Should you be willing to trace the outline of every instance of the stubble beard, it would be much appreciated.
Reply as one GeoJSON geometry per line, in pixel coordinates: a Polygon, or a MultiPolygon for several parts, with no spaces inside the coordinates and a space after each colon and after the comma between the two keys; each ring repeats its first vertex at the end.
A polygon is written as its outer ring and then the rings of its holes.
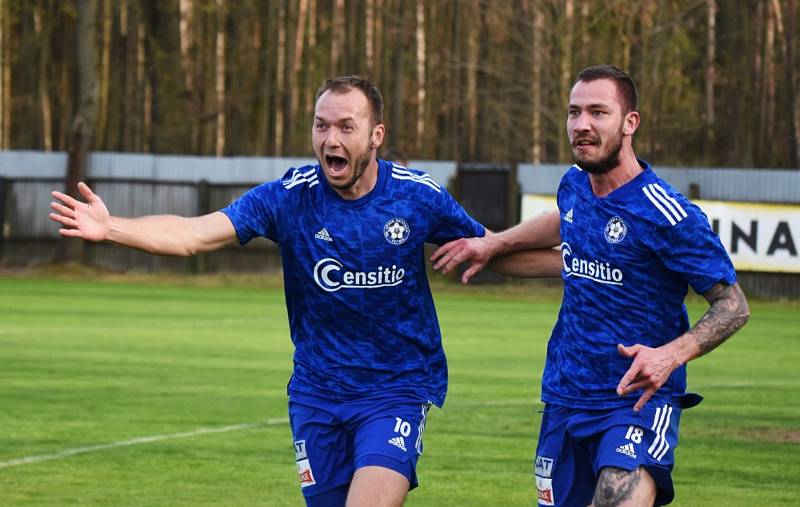
{"type": "Polygon", "coordinates": [[[329,181],[329,184],[333,187],[339,190],[347,190],[353,187],[361,177],[371,160],[371,154],[370,156],[371,148],[369,140],[364,154],[353,161],[353,176],[347,182],[340,184],[335,184],[329,181]]]}
{"type": "Polygon", "coordinates": [[[623,143],[623,137],[622,130],[620,127],[620,130],[617,137],[616,136],[617,141],[608,154],[600,160],[594,162],[580,159],[576,157],[576,162],[579,167],[588,173],[595,175],[602,175],[607,173],[616,167],[620,165],[620,155],[623,143]]]}

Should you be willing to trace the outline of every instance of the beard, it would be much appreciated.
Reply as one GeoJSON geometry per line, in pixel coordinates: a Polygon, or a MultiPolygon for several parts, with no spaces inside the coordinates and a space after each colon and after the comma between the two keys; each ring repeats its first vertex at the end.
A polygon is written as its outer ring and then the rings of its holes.
{"type": "Polygon", "coordinates": [[[611,147],[606,156],[596,161],[590,161],[581,159],[576,156],[576,162],[579,167],[588,173],[595,175],[600,175],[605,174],[616,167],[620,164],[620,153],[622,148],[623,140],[622,130],[621,128],[616,138],[610,140],[611,147]]]}
{"type": "Polygon", "coordinates": [[[329,184],[333,187],[340,190],[347,190],[353,187],[363,174],[371,160],[371,148],[369,140],[367,146],[363,154],[353,160],[352,167],[353,173],[350,179],[343,183],[339,184],[335,184],[329,181],[329,184]]]}

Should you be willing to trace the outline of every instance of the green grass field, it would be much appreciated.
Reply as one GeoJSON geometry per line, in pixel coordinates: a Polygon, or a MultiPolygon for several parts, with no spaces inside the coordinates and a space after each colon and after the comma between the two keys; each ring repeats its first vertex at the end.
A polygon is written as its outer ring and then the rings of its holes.
{"type": "MultiPolygon", "coordinates": [[[[88,281],[9,276],[0,278],[0,506],[302,506],[286,412],[285,386],[291,369],[291,351],[282,293],[278,287],[178,280],[88,281]]],[[[422,487],[409,494],[408,506],[528,506],[536,504],[531,462],[540,418],[538,397],[546,340],[558,309],[558,297],[550,291],[442,288],[435,291],[450,369],[450,392],[444,410],[431,410],[419,472],[422,487]]],[[[707,397],[700,406],[684,413],[675,476],[677,506],[768,506],[800,504],[800,326],[800,304],[751,302],[753,316],[747,327],[718,350],[690,365],[690,387],[707,397]]],[[[705,308],[699,300],[689,307],[695,319],[705,308]]]]}

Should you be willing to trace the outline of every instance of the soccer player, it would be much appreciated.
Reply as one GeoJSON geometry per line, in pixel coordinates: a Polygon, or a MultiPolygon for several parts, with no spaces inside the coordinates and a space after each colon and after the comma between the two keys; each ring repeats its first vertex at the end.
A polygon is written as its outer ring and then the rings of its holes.
{"type": "MultiPolygon", "coordinates": [[[[462,262],[471,262],[461,279],[465,282],[495,256],[526,249],[560,246],[561,265],[551,275],[560,272],[564,285],[563,303],[549,341],[542,383],[542,399],[545,405],[534,464],[539,506],[640,506],[669,504],[674,495],[671,477],[681,411],[700,402],[700,396],[686,392],[686,362],[713,350],[748,321],[749,309],[730,259],[701,210],[656,175],[649,165],[635,156],[631,141],[640,121],[636,86],[631,78],[617,67],[604,65],[586,68],[578,74],[569,99],[566,131],[577,163],[564,174],[557,193],[558,211],[537,217],[497,234],[451,242],[434,252],[435,267],[446,272],[462,262]],[[689,286],[708,300],[710,307],[692,328],[683,302],[689,286]]],[[[493,267],[523,275],[533,264],[515,260],[512,253],[493,267]]]]}
{"type": "Polygon", "coordinates": [[[108,241],[157,254],[187,255],[214,250],[237,240],[241,245],[260,235],[279,243],[282,258],[286,302],[294,351],[294,370],[288,387],[290,420],[302,493],[308,506],[401,506],[409,490],[417,485],[416,464],[420,457],[428,407],[444,403],[447,386],[447,367],[436,314],[426,274],[424,243],[440,244],[461,237],[485,235],[484,227],[471,218],[444,188],[425,173],[375,158],[384,138],[383,101],[378,89],[368,81],[357,77],[341,77],[325,81],[317,93],[311,137],[318,164],[289,170],[282,179],[256,186],[226,208],[202,217],[154,216],[129,219],[110,216],[103,201],[83,183],[78,187],[87,203],[54,191],[51,218],[62,224],[61,235],[95,241],[108,241]]]}

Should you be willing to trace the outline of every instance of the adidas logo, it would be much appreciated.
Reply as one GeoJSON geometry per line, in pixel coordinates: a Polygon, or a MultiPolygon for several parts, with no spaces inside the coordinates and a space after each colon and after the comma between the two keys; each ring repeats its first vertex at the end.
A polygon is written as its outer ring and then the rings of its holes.
{"type": "Polygon", "coordinates": [[[401,436],[397,436],[399,437],[394,437],[388,440],[388,443],[395,446],[399,448],[403,451],[406,452],[407,450],[405,444],[404,438],[401,436]]]}
{"type": "Polygon", "coordinates": [[[573,223],[573,210],[571,207],[571,209],[567,211],[567,213],[563,217],[565,221],[569,223],[573,223]]]}
{"type": "Polygon", "coordinates": [[[327,228],[323,228],[315,234],[315,238],[318,239],[330,242],[332,242],[332,238],[326,229],[327,228]]]}
{"type": "Polygon", "coordinates": [[[628,444],[621,446],[616,449],[616,452],[627,455],[628,456],[635,459],[638,456],[636,456],[634,447],[632,443],[628,443],[628,444]]]}

